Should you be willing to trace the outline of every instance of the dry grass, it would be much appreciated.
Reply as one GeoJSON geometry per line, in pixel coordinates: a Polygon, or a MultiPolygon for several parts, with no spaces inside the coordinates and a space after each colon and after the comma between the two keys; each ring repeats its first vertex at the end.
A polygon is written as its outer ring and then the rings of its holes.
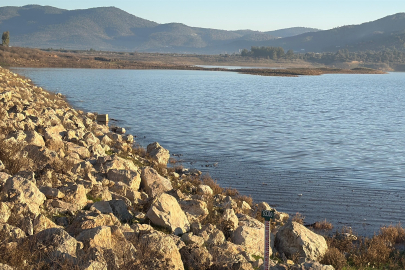
{"type": "Polygon", "coordinates": [[[21,151],[24,147],[24,145],[22,144],[11,144],[5,140],[4,139],[0,139],[0,159],[3,163],[5,165],[6,171],[7,172],[12,175],[16,174],[18,172],[23,169],[28,169],[30,163],[28,159],[23,155],[25,154],[21,151]]]}
{"type": "Polygon", "coordinates": [[[349,228],[343,228],[332,236],[326,238],[329,248],[321,263],[333,265],[337,269],[404,269],[405,265],[405,261],[404,252],[401,252],[395,249],[395,244],[403,244],[405,241],[405,231],[400,224],[394,226],[386,226],[381,228],[379,234],[375,235],[371,238],[354,236],[352,230],[349,228]]]}
{"type": "Polygon", "coordinates": [[[380,228],[380,232],[379,236],[383,238],[384,240],[389,242],[394,245],[394,244],[405,243],[405,230],[401,225],[399,222],[396,226],[391,225],[389,226],[385,226],[380,228]]]}
{"type": "Polygon", "coordinates": [[[253,204],[253,198],[251,196],[243,195],[238,195],[235,200],[238,204],[239,207],[242,203],[244,200],[251,208],[253,204]]]}
{"type": "Polygon", "coordinates": [[[215,195],[224,193],[223,192],[223,188],[220,187],[215,180],[213,180],[209,174],[203,174],[201,178],[202,182],[204,185],[208,185],[213,191],[214,196],[215,195]]]}
{"type": "Polygon", "coordinates": [[[312,225],[312,229],[313,228],[317,230],[332,230],[333,228],[333,227],[332,223],[328,222],[325,218],[325,220],[317,222],[316,222],[312,225]]]}
{"type": "Polygon", "coordinates": [[[330,248],[329,248],[325,254],[323,259],[322,259],[321,263],[326,265],[330,265],[334,266],[336,270],[340,270],[347,266],[347,261],[345,255],[338,249],[334,247],[330,248]]]}
{"type": "Polygon", "coordinates": [[[295,222],[296,222],[303,225],[304,224],[304,220],[305,218],[301,213],[297,212],[292,218],[292,221],[295,222]]]}
{"type": "Polygon", "coordinates": [[[230,188],[226,188],[223,192],[224,195],[227,196],[235,197],[239,195],[239,194],[238,190],[230,188]]]}

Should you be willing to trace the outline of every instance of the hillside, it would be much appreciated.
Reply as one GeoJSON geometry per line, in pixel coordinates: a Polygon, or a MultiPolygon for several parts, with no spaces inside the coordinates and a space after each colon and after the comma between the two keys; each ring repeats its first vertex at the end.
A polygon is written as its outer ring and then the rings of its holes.
{"type": "Polygon", "coordinates": [[[295,35],[318,30],[309,28],[293,28],[269,32],[261,32],[249,30],[230,31],[192,27],[179,23],[160,24],[137,17],[115,7],[103,7],[80,10],[65,10],[47,6],[29,5],[21,7],[0,7],[0,31],[11,31],[11,46],[43,48],[58,48],[87,50],[91,48],[98,50],[157,52],[198,53],[213,54],[237,52],[246,45],[250,46],[257,42],[268,41],[280,37],[295,35]]]}
{"type": "Polygon", "coordinates": [[[395,49],[405,51],[404,43],[405,39],[405,13],[398,13],[378,20],[357,25],[353,25],[345,26],[328,30],[302,34],[291,37],[269,41],[261,42],[259,46],[280,46],[287,50],[291,49],[300,52],[334,52],[341,49],[348,49],[351,51],[358,51],[373,50],[378,51],[386,49],[395,49]]]}

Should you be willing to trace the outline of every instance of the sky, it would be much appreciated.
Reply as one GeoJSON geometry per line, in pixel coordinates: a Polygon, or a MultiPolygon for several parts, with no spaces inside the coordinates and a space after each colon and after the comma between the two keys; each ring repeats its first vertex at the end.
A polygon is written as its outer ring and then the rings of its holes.
{"type": "Polygon", "coordinates": [[[386,16],[405,11],[405,0],[282,0],[179,0],[175,1],[163,0],[127,0],[129,1],[119,0],[112,1],[104,0],[0,0],[0,6],[22,6],[30,4],[46,5],[69,10],[78,9],[85,9],[95,7],[105,7],[114,6],[138,17],[160,23],[169,23],[174,22],[183,23],[189,26],[229,30],[236,30],[247,29],[261,31],[268,31],[294,27],[308,27],[326,30],[346,25],[359,24],[379,19],[386,16]]]}

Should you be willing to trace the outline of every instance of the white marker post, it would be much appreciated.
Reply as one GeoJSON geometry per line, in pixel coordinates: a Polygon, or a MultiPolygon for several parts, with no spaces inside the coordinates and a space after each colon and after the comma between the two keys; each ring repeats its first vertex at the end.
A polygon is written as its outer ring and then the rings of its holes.
{"type": "Polygon", "coordinates": [[[262,216],[265,220],[265,238],[264,257],[264,270],[269,270],[270,266],[269,259],[270,261],[270,245],[271,241],[270,236],[270,221],[273,217],[274,219],[274,210],[263,210],[262,212],[262,216]]]}

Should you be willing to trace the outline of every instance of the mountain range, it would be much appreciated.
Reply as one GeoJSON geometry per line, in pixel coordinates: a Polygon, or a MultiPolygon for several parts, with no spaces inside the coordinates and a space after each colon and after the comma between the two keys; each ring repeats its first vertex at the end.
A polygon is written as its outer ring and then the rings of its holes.
{"type": "Polygon", "coordinates": [[[92,49],[96,50],[153,52],[214,54],[238,52],[242,49],[254,46],[278,46],[300,52],[317,52],[334,51],[344,48],[354,51],[363,50],[380,50],[389,48],[404,49],[405,39],[405,13],[400,13],[377,20],[359,25],[346,26],[322,31],[318,29],[298,27],[266,32],[247,30],[231,31],[192,27],[179,23],[159,24],[155,22],[140,18],[114,7],[102,7],[79,10],[65,10],[48,6],[29,5],[21,7],[0,7],[0,31],[10,31],[10,45],[22,47],[87,50],[92,49]]]}

